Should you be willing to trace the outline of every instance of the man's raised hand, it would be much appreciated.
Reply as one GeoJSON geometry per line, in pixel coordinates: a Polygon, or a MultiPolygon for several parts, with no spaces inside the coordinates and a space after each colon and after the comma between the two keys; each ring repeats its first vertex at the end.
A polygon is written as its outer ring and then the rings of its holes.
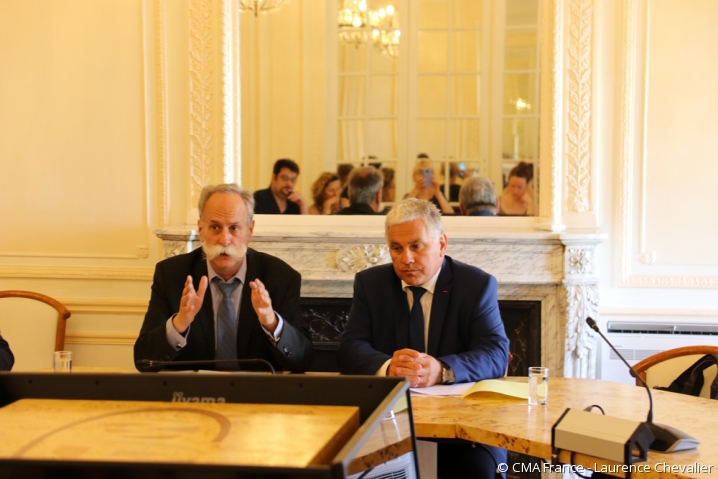
{"type": "Polygon", "coordinates": [[[204,298],[208,285],[208,280],[207,276],[203,276],[200,280],[198,291],[195,291],[191,276],[188,276],[185,283],[180,304],[180,310],[173,320],[173,326],[179,333],[183,333],[187,330],[202,306],[204,298]]]}

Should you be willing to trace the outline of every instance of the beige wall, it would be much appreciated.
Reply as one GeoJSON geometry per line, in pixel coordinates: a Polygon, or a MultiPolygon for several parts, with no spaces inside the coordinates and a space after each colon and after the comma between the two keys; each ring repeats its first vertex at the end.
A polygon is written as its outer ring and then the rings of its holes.
{"type": "Polygon", "coordinates": [[[600,230],[608,234],[608,240],[600,247],[601,313],[604,320],[666,319],[672,321],[718,323],[718,264],[715,247],[718,212],[714,204],[711,184],[718,173],[715,158],[718,153],[715,119],[712,114],[718,106],[715,86],[718,81],[718,66],[707,59],[715,57],[718,36],[711,24],[718,16],[718,3],[708,0],[695,0],[687,3],[674,0],[595,2],[596,82],[595,122],[596,142],[595,164],[598,220],[600,230]]]}
{"type": "MultiPolygon", "coordinates": [[[[152,270],[161,253],[153,228],[184,223],[202,183],[242,178],[252,188],[268,184],[273,161],[282,156],[297,159],[302,167],[302,190],[307,195],[310,180],[331,163],[325,148],[326,94],[333,94],[324,69],[324,1],[295,0],[270,16],[224,15],[234,4],[224,0],[6,0],[0,3],[0,130],[0,203],[5,227],[0,249],[0,289],[28,289],[57,297],[70,307],[67,348],[76,351],[78,365],[131,365],[131,349],[149,297],[152,270]],[[242,47],[241,100],[244,112],[239,123],[239,65],[231,60],[242,47]],[[222,17],[241,23],[241,43],[232,23],[220,26],[222,17]]],[[[667,316],[683,320],[718,322],[718,263],[715,258],[716,214],[712,185],[716,176],[715,93],[718,71],[706,58],[715,58],[716,37],[709,20],[718,17],[717,5],[710,0],[692,0],[690,10],[677,0],[655,0],[649,13],[646,2],[565,0],[567,19],[575,6],[588,9],[590,99],[587,106],[590,155],[588,167],[589,209],[608,238],[600,248],[601,312],[606,318],[667,316]],[[634,60],[635,73],[624,65],[634,60]]],[[[561,199],[569,227],[576,211],[563,193],[561,199]]]]}
{"type": "MultiPolygon", "coordinates": [[[[146,308],[154,265],[160,257],[160,242],[152,231],[157,227],[184,222],[193,200],[190,194],[190,141],[188,3],[183,1],[117,0],[8,0],[0,3],[0,99],[1,162],[0,201],[6,225],[0,249],[0,290],[15,289],[37,291],[61,300],[72,312],[67,329],[67,348],[74,351],[77,365],[132,365],[132,347],[146,308]]],[[[210,166],[209,177],[219,176],[210,166]]]]}

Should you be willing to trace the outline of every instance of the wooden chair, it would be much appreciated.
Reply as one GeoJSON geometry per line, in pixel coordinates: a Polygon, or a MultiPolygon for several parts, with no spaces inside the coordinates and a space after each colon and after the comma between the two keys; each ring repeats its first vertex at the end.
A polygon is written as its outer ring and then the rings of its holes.
{"type": "MultiPolygon", "coordinates": [[[[634,369],[647,383],[652,388],[656,386],[667,386],[681,374],[705,354],[711,354],[718,355],[718,346],[697,345],[677,348],[661,352],[647,358],[634,365],[634,369]]],[[[718,371],[717,367],[709,367],[704,372],[704,386],[700,393],[701,397],[709,397],[709,389],[718,371]]],[[[636,386],[642,386],[641,382],[636,378],[636,386]]]]}
{"type": "Polygon", "coordinates": [[[0,292],[0,299],[8,298],[0,303],[0,331],[9,344],[15,358],[15,364],[13,371],[44,369],[53,367],[53,357],[52,352],[64,349],[66,321],[71,315],[70,311],[60,302],[43,294],[27,291],[9,290],[0,292]],[[57,314],[42,304],[14,300],[10,298],[35,300],[50,306],[56,310],[57,314]]]}

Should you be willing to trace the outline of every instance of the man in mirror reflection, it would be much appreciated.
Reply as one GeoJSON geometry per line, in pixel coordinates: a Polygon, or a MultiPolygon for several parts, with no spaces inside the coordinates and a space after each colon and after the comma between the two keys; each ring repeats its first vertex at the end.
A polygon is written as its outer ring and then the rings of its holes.
{"type": "Polygon", "coordinates": [[[341,215],[373,215],[379,212],[381,205],[382,197],[383,177],[382,173],[372,166],[355,168],[351,173],[348,184],[348,194],[350,205],[342,209],[334,214],[341,215]]]}
{"type": "Polygon", "coordinates": [[[309,206],[299,191],[295,189],[296,184],[299,173],[299,166],[292,159],[279,159],[274,164],[272,177],[269,188],[255,191],[254,195],[255,203],[255,214],[309,214],[309,206]]]}
{"type": "MultiPolygon", "coordinates": [[[[406,377],[412,387],[427,387],[437,384],[451,384],[503,377],[507,368],[509,343],[499,311],[497,279],[478,268],[454,260],[446,254],[449,238],[444,234],[440,211],[428,201],[411,198],[401,201],[390,210],[385,220],[385,232],[392,263],[373,267],[356,274],[352,304],[346,329],[339,346],[338,361],[341,373],[406,377]]],[[[440,478],[494,478],[498,464],[506,462],[506,450],[478,444],[438,442],[438,474],[440,478]]]]}
{"type": "MultiPolygon", "coordinates": [[[[233,184],[207,185],[200,193],[198,229],[202,247],[191,252],[166,259],[156,265],[150,302],[134,351],[135,364],[140,371],[156,371],[162,367],[145,367],[141,360],[176,361],[263,359],[272,364],[275,369],[304,373],[312,363],[312,346],[308,332],[301,327],[302,320],[299,304],[301,280],[300,274],[283,261],[273,256],[248,248],[254,228],[253,212],[254,200],[251,192],[233,184]]],[[[216,366],[223,369],[238,369],[235,362],[216,366]]]]}
{"type": "Polygon", "coordinates": [[[497,211],[497,201],[494,186],[490,179],[476,176],[467,179],[461,187],[459,194],[460,211],[462,216],[495,216],[497,211]]]}

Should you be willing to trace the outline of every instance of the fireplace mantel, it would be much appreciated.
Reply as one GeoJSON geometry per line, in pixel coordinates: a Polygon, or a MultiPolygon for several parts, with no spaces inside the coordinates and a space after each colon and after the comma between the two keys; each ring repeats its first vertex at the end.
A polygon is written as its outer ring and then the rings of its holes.
{"type": "MultiPolygon", "coordinates": [[[[477,266],[496,277],[499,284],[499,298],[503,300],[529,300],[541,302],[542,364],[549,367],[557,376],[574,377],[594,377],[596,365],[596,336],[583,322],[587,316],[597,317],[599,305],[595,258],[595,248],[605,237],[591,230],[570,230],[560,233],[541,231],[527,227],[495,227],[512,223],[494,218],[447,218],[442,221],[449,239],[448,254],[455,259],[477,266]]],[[[250,247],[281,258],[302,274],[302,297],[351,297],[355,272],[376,265],[390,262],[384,234],[383,217],[291,217],[258,215],[250,247]]],[[[196,226],[186,225],[161,229],[154,231],[163,241],[165,258],[199,247],[196,226]]]]}

